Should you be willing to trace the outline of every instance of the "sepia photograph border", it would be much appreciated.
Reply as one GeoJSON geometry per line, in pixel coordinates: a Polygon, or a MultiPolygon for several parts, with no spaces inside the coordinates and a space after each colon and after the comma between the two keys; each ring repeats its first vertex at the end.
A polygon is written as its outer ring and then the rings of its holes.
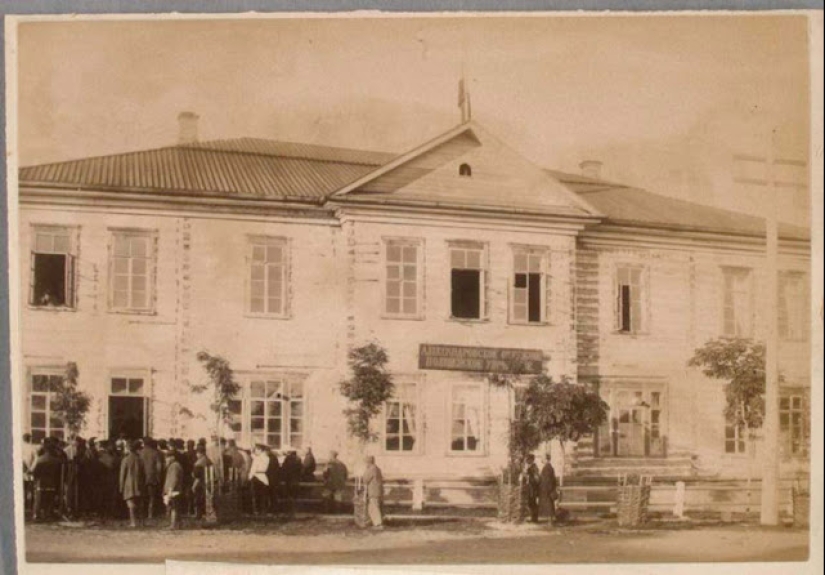
{"type": "MultiPolygon", "coordinates": [[[[461,17],[545,16],[570,17],[605,16],[605,12],[561,12],[581,8],[587,10],[624,10],[611,15],[645,17],[645,9],[657,14],[677,10],[676,16],[706,9],[741,9],[742,2],[678,2],[652,1],[622,2],[430,2],[424,6],[419,2],[307,2],[300,12],[278,12],[296,9],[293,2],[156,2],[124,1],[68,3],[76,15],[66,14],[67,3],[56,0],[47,2],[6,2],[0,9],[5,14],[4,61],[4,131],[6,200],[4,218],[0,218],[7,244],[0,261],[2,284],[0,288],[0,307],[5,317],[0,360],[6,382],[19,370],[20,337],[17,305],[19,301],[19,263],[15,257],[17,238],[17,153],[14,143],[17,137],[16,64],[16,27],[20,22],[82,20],[120,20],[302,18],[391,18],[456,16],[461,10],[461,17]],[[383,11],[368,13],[351,10],[383,11]],[[251,9],[258,13],[242,13],[251,9]]],[[[811,261],[812,292],[811,439],[811,502],[810,555],[808,563],[643,564],[621,565],[578,564],[514,565],[507,569],[517,573],[657,573],[664,569],[674,573],[752,573],[815,572],[822,564],[823,369],[822,365],[823,237],[822,200],[823,178],[822,54],[823,22],[820,2],[773,2],[748,2],[748,10],[791,11],[809,16],[811,68],[810,169],[812,254],[811,261]]],[[[4,385],[0,391],[0,458],[0,535],[0,568],[4,573],[93,574],[117,569],[118,573],[163,573],[165,565],[28,564],[25,560],[25,550],[18,529],[23,525],[21,456],[11,448],[21,429],[21,398],[11,392],[13,385],[4,385]]],[[[500,573],[505,565],[436,565],[315,567],[233,565],[191,565],[175,562],[172,571],[177,574],[248,573],[324,573],[387,572],[500,573]]]]}

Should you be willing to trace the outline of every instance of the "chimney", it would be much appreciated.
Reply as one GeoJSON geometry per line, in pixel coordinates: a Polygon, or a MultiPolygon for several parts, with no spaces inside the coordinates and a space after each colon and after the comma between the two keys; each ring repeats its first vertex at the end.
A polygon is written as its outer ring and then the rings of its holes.
{"type": "Polygon", "coordinates": [[[179,132],[178,143],[179,145],[190,144],[198,142],[198,122],[199,116],[193,112],[187,111],[183,111],[178,116],[179,132]]]}
{"type": "Polygon", "coordinates": [[[600,179],[601,175],[601,171],[603,164],[601,161],[595,160],[583,160],[579,165],[582,175],[594,179],[600,179]]]}

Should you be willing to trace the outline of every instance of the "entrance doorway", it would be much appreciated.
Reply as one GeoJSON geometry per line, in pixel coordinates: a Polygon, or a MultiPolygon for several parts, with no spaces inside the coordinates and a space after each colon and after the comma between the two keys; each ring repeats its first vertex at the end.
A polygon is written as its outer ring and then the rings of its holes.
{"type": "Polygon", "coordinates": [[[601,391],[602,398],[610,405],[608,420],[598,431],[597,451],[599,456],[626,457],[664,457],[666,454],[664,386],[654,385],[607,384],[601,391]]]}
{"type": "Polygon", "coordinates": [[[136,439],[144,436],[145,424],[145,419],[144,398],[138,397],[116,396],[110,396],[109,401],[109,438],[118,438],[122,434],[129,439],[136,439]]]}
{"type": "Polygon", "coordinates": [[[109,438],[118,438],[122,434],[128,439],[137,439],[146,435],[148,431],[148,415],[147,378],[141,375],[131,374],[111,377],[110,382],[108,405],[109,438]]]}

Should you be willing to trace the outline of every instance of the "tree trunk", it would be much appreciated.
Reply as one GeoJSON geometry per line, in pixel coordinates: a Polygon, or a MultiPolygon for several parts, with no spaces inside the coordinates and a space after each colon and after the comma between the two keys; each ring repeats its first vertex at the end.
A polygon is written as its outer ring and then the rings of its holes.
{"type": "Polygon", "coordinates": [[[565,443],[562,439],[558,439],[561,447],[561,463],[558,478],[559,487],[563,487],[564,483],[565,472],[566,464],[566,460],[565,443]]]}

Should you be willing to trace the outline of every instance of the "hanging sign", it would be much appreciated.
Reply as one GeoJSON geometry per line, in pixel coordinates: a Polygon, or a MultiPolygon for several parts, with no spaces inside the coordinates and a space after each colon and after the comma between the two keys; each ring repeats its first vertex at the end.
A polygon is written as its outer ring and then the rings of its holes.
{"type": "Polygon", "coordinates": [[[419,352],[419,369],[481,372],[490,373],[513,373],[515,366],[520,367],[520,372],[524,374],[542,374],[544,355],[542,350],[477,347],[431,344],[421,344],[419,352]]]}

